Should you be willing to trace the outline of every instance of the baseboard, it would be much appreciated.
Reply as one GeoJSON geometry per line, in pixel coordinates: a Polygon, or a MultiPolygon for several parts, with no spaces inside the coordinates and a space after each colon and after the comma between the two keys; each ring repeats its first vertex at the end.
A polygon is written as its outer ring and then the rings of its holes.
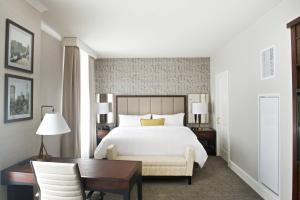
{"type": "Polygon", "coordinates": [[[220,152],[220,156],[228,163],[228,155],[229,155],[227,150],[226,150],[222,148],[220,152]]]}
{"type": "Polygon", "coordinates": [[[254,190],[264,199],[267,200],[280,200],[279,196],[276,195],[268,189],[263,185],[257,181],[253,178],[247,173],[232,161],[229,161],[228,163],[228,167],[234,172],[244,181],[254,190]]]}

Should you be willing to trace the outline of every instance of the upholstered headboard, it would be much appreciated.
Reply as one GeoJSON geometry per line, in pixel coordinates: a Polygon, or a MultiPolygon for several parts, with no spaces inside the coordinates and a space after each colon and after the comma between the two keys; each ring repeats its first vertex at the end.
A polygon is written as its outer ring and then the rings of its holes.
{"type": "MultiPolygon", "coordinates": [[[[187,110],[186,95],[165,95],[161,96],[155,95],[116,95],[116,121],[118,125],[118,115],[121,114],[135,115],[154,114],[169,114],[184,113],[187,115],[187,110]]],[[[186,124],[187,117],[186,115],[184,123],[186,124]]]]}

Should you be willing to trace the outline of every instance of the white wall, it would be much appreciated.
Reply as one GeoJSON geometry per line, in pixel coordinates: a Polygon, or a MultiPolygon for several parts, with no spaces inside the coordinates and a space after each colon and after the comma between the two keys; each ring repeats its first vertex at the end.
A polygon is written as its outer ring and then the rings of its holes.
{"type": "MultiPolygon", "coordinates": [[[[25,159],[37,152],[38,137],[34,134],[40,122],[40,116],[39,112],[40,108],[40,88],[39,84],[40,78],[40,54],[41,32],[40,28],[41,18],[40,13],[35,10],[22,0],[0,0],[0,98],[0,169],[3,169],[17,162],[25,159]],[[5,32],[5,26],[6,18],[10,18],[10,19],[32,31],[35,35],[34,58],[34,74],[29,74],[15,71],[4,68],[5,32]],[[34,78],[33,120],[4,124],[4,73],[16,74],[22,76],[34,78]]],[[[0,194],[1,199],[6,199],[5,191],[5,187],[1,187],[0,194]]]]}
{"type": "MultiPolygon", "coordinates": [[[[62,103],[61,99],[62,95],[62,68],[63,52],[63,48],[61,42],[46,33],[42,31],[41,38],[41,54],[40,77],[40,99],[41,105],[50,105],[54,106],[56,112],[61,113],[61,109],[62,103]]],[[[60,156],[60,136],[52,136],[50,137],[45,137],[45,143],[48,153],[54,156],[60,156]]],[[[47,109],[44,110],[47,111],[47,109]]]]}
{"type": "Polygon", "coordinates": [[[285,0],[262,17],[254,24],[241,33],[216,52],[211,58],[211,77],[212,101],[214,104],[214,85],[215,75],[220,72],[227,70],[229,71],[229,110],[230,148],[230,155],[231,161],[243,170],[255,180],[258,181],[258,95],[268,93],[279,93],[281,97],[280,107],[281,109],[280,120],[280,195],[282,200],[288,200],[292,199],[292,113],[291,58],[290,31],[286,27],[287,23],[300,15],[300,0],[285,0]],[[260,79],[260,50],[274,44],[276,48],[276,78],[262,81],[260,79]]]}
{"type": "MultiPolygon", "coordinates": [[[[60,42],[41,32],[41,14],[30,6],[23,0],[0,0],[0,98],[0,171],[13,164],[37,154],[40,143],[40,139],[35,133],[40,122],[40,104],[45,104],[54,105],[57,111],[61,111],[60,99],[62,80],[61,74],[62,66],[62,49],[60,42]],[[34,54],[34,74],[29,74],[20,72],[4,68],[5,42],[5,28],[6,18],[8,18],[32,31],[35,35],[34,54]],[[27,77],[34,78],[33,120],[4,124],[4,73],[14,74],[27,77]]],[[[55,155],[59,155],[60,150],[59,137],[46,138],[46,144],[50,154],[55,155]]],[[[0,200],[6,200],[6,187],[0,187],[0,200]]]]}

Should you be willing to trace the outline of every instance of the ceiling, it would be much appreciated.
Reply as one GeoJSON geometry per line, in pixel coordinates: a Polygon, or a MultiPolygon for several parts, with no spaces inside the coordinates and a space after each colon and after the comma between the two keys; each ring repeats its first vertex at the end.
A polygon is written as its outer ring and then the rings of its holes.
{"type": "Polygon", "coordinates": [[[43,20],[55,30],[65,37],[77,37],[95,51],[96,51],[99,57],[192,57],[209,56],[228,41],[272,8],[282,0],[191,0],[40,0],[49,9],[43,15],[43,20]]]}

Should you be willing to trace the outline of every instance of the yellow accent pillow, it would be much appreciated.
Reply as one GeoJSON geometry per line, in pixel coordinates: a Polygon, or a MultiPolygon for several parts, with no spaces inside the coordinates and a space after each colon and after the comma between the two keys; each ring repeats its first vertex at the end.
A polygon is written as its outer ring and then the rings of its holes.
{"type": "Polygon", "coordinates": [[[161,119],[141,119],[140,121],[142,126],[163,126],[165,121],[165,119],[163,118],[159,118],[161,119]]]}

